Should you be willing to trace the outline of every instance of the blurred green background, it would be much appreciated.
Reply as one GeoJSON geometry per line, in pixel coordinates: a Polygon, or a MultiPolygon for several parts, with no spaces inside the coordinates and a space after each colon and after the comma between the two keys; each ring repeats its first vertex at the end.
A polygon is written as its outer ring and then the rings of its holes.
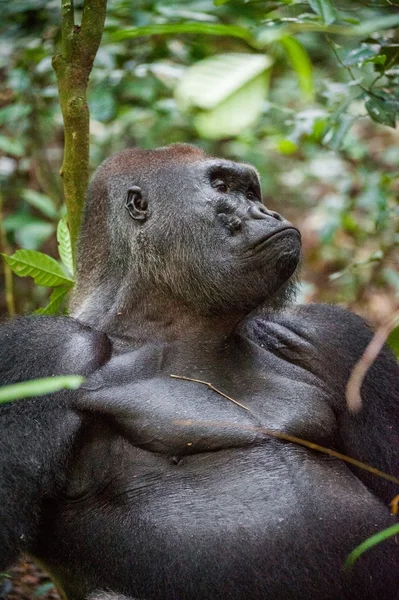
{"type": "MultiPolygon", "coordinates": [[[[176,2],[145,0],[109,0],[104,37],[90,79],[89,101],[91,114],[91,163],[93,170],[107,155],[130,146],[154,147],[178,141],[196,143],[209,153],[255,164],[261,175],[265,203],[295,222],[303,232],[304,262],[300,300],[344,303],[378,324],[391,314],[397,304],[399,286],[398,261],[399,132],[394,127],[399,104],[399,6],[390,1],[320,0],[262,2],[190,0],[176,2]]],[[[51,58],[60,42],[60,0],[16,0],[1,2],[0,91],[0,137],[1,251],[10,254],[19,248],[38,249],[57,257],[56,227],[64,212],[60,169],[63,147],[63,128],[51,58]]],[[[14,303],[18,313],[28,313],[47,303],[49,289],[35,286],[32,279],[14,277],[14,303]]],[[[2,281],[0,316],[8,312],[2,281]]]]}

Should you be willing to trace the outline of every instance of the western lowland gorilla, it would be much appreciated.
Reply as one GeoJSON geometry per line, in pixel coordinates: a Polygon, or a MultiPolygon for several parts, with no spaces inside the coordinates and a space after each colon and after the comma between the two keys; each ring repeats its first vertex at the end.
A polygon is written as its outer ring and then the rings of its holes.
{"type": "Polygon", "coordinates": [[[61,374],[80,374],[86,377],[81,389],[15,402],[1,406],[0,465],[0,572],[26,551],[46,566],[66,598],[73,600],[125,598],[147,600],[393,600],[399,596],[399,545],[393,537],[364,553],[350,571],[343,569],[346,556],[363,540],[396,522],[387,505],[399,491],[395,484],[340,460],[268,434],[266,430],[296,436],[338,451],[399,477],[399,374],[397,362],[385,348],[369,371],[362,387],[363,406],[358,414],[348,412],[344,391],[351,371],[373,335],[363,320],[348,311],[328,305],[289,305],[300,252],[300,233],[291,223],[262,204],[258,175],[251,166],[209,157],[195,147],[179,144],[154,150],[126,150],[108,159],[98,170],[89,190],[79,245],[76,291],[71,304],[71,317],[27,317],[8,322],[0,328],[0,367],[2,384],[61,374]]]}

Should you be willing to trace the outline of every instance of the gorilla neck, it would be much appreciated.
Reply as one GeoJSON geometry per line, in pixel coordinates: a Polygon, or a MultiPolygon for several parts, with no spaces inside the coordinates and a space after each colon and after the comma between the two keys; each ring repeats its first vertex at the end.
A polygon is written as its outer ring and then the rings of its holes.
{"type": "Polygon", "coordinates": [[[180,341],[194,343],[205,341],[210,345],[225,341],[234,330],[239,322],[246,316],[245,312],[226,310],[223,314],[219,313],[214,316],[203,315],[187,306],[183,303],[153,289],[147,291],[135,289],[134,294],[131,290],[116,290],[108,284],[107,289],[99,287],[92,293],[82,300],[75,300],[71,316],[105,333],[114,338],[122,338],[135,346],[153,342],[167,343],[180,341]]]}

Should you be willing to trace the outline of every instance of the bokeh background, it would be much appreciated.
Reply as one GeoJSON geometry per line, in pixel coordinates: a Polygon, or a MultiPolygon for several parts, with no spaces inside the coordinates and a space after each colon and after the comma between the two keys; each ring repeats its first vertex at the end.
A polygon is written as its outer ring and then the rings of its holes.
{"type": "MultiPolygon", "coordinates": [[[[198,144],[208,153],[254,164],[261,175],[265,204],[292,220],[303,231],[304,257],[299,300],[341,303],[366,317],[377,326],[397,311],[399,287],[398,225],[399,171],[399,133],[395,126],[399,105],[399,4],[389,0],[362,1],[352,0],[218,1],[204,0],[109,0],[105,31],[90,79],[89,101],[91,116],[91,166],[93,170],[112,153],[133,145],[148,148],[179,142],[198,144]]],[[[0,0],[0,252],[10,254],[21,247],[45,252],[58,259],[55,231],[60,218],[65,214],[60,171],[63,149],[63,128],[55,76],[50,62],[60,41],[61,0],[0,0]]],[[[0,319],[13,312],[26,314],[46,305],[50,290],[33,284],[33,279],[15,277],[1,264],[0,319]]],[[[34,568],[22,563],[3,587],[3,598],[57,597],[50,583],[34,568]]]]}

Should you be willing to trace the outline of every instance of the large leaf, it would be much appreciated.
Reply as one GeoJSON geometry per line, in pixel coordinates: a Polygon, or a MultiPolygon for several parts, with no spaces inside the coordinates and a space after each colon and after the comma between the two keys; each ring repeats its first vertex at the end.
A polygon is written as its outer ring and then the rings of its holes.
{"type": "Polygon", "coordinates": [[[69,375],[67,376],[61,376],[38,379],[15,384],[6,386],[0,387],[0,404],[11,401],[24,398],[43,395],[55,392],[64,389],[76,389],[81,385],[84,380],[84,378],[80,376],[69,375]]]}
{"type": "Polygon", "coordinates": [[[197,129],[201,136],[211,139],[218,139],[233,136],[238,134],[246,128],[254,123],[261,114],[265,100],[268,86],[269,74],[265,72],[252,80],[212,110],[208,111],[203,111],[194,118],[194,122],[197,129]]]}
{"type": "MultiPolygon", "coordinates": [[[[233,53],[229,54],[222,54],[200,61],[186,71],[176,91],[176,97],[180,105],[186,109],[195,107],[205,110],[213,109],[245,85],[264,72],[271,66],[272,62],[271,58],[263,54],[248,54],[233,53]]],[[[241,110],[247,108],[243,106],[241,110]]]]}
{"type": "Polygon", "coordinates": [[[54,233],[54,226],[52,223],[36,220],[33,222],[29,222],[23,225],[15,231],[15,238],[19,245],[26,249],[36,250],[54,233]]]}
{"type": "Polygon", "coordinates": [[[19,250],[11,256],[1,254],[14,273],[21,277],[30,276],[34,279],[35,283],[42,286],[55,287],[63,285],[71,286],[74,282],[66,276],[60,265],[50,256],[34,250],[19,250]]]}
{"type": "Polygon", "coordinates": [[[337,17],[337,12],[335,8],[332,4],[330,0],[308,0],[308,2],[313,11],[320,16],[325,24],[329,25],[334,22],[337,17]]]}
{"type": "Polygon", "coordinates": [[[72,247],[69,229],[67,223],[67,218],[65,217],[59,221],[57,229],[57,234],[58,248],[59,254],[64,265],[72,276],[74,272],[73,262],[72,247]]]}
{"type": "Polygon", "coordinates": [[[280,42],[286,53],[297,75],[299,83],[304,99],[308,100],[312,102],[314,97],[314,93],[312,71],[312,64],[305,49],[299,41],[293,37],[287,37],[281,38],[280,42]]]}
{"type": "Polygon", "coordinates": [[[45,315],[53,315],[58,313],[63,302],[66,296],[70,290],[72,286],[57,286],[53,291],[50,297],[50,300],[47,306],[36,310],[34,314],[45,315]]]}

